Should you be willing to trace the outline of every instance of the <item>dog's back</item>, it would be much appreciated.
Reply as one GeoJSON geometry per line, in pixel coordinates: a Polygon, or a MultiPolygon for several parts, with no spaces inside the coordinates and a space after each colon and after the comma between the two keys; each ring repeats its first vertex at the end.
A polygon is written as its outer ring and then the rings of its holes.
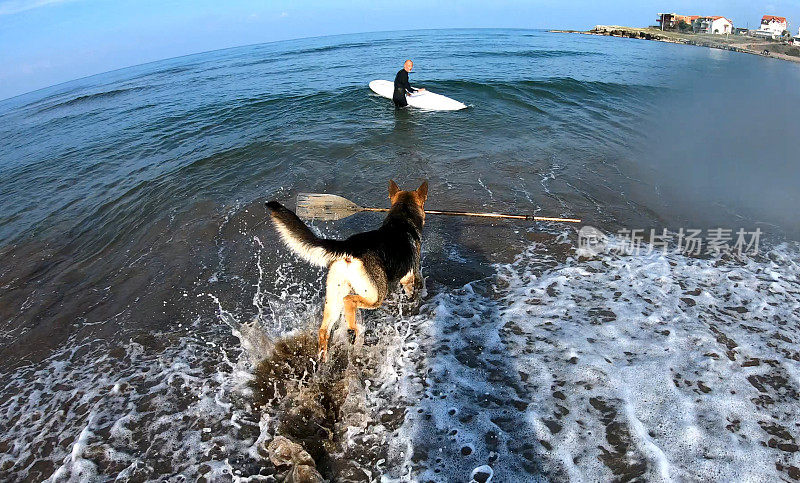
{"type": "Polygon", "coordinates": [[[395,203],[380,228],[372,231],[356,234],[344,241],[345,251],[365,261],[376,261],[380,267],[369,267],[371,273],[375,269],[382,270],[390,287],[398,283],[401,278],[416,267],[416,262],[419,257],[423,221],[423,217],[417,205],[410,201],[402,201],[395,203]]]}
{"type": "Polygon", "coordinates": [[[326,299],[322,326],[320,330],[320,351],[323,356],[326,352],[329,328],[344,308],[349,328],[356,330],[355,313],[356,308],[375,308],[381,305],[390,290],[400,283],[410,295],[419,276],[419,261],[422,229],[424,222],[424,203],[427,197],[427,181],[414,191],[401,191],[394,182],[390,181],[389,194],[392,205],[386,218],[379,229],[353,235],[345,240],[334,240],[317,237],[294,213],[275,201],[267,203],[275,227],[284,243],[300,257],[316,265],[330,267],[326,284],[326,299]]]}
{"type": "Polygon", "coordinates": [[[350,257],[354,257],[369,261],[372,266],[376,261],[379,266],[370,269],[381,269],[385,274],[387,283],[396,283],[414,267],[419,254],[424,216],[423,204],[427,196],[427,184],[423,194],[416,191],[397,191],[392,200],[392,205],[386,218],[378,229],[353,235],[345,240],[326,239],[317,237],[297,215],[276,201],[270,201],[267,205],[271,212],[273,222],[284,243],[300,257],[313,264],[320,266],[328,266],[335,261],[350,257]]]}

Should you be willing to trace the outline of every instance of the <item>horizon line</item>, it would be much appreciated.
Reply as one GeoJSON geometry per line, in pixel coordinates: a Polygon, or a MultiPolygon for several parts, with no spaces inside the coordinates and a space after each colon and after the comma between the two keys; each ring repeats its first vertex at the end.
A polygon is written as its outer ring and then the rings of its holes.
{"type": "Polygon", "coordinates": [[[402,32],[415,32],[443,30],[516,30],[539,31],[548,31],[552,28],[497,27],[454,27],[450,28],[432,28],[397,30],[384,30],[353,32],[290,38],[245,44],[197,52],[193,52],[172,57],[167,57],[135,64],[128,65],[67,80],[18,94],[5,98],[0,99],[0,103],[12,100],[16,98],[41,91],[84,79],[132,68],[191,56],[242,48],[277,43],[351,35],[383,33],[402,32]]]}

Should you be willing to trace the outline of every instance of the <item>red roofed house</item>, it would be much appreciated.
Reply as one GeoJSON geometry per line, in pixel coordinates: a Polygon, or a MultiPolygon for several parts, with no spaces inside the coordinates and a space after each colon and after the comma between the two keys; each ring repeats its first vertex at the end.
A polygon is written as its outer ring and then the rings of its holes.
{"type": "Polygon", "coordinates": [[[788,24],[785,17],[781,17],[769,15],[764,15],[762,18],[760,28],[753,33],[754,36],[766,38],[776,38],[782,36],[784,31],[788,30],[788,24]]]}
{"type": "Polygon", "coordinates": [[[693,23],[694,31],[698,33],[715,34],[728,34],[733,33],[733,23],[725,17],[721,16],[708,16],[697,18],[693,23]]]}
{"type": "Polygon", "coordinates": [[[678,29],[681,23],[684,22],[691,27],[694,20],[698,18],[698,16],[690,16],[671,13],[659,13],[656,22],[658,23],[662,30],[669,30],[678,29]]]}

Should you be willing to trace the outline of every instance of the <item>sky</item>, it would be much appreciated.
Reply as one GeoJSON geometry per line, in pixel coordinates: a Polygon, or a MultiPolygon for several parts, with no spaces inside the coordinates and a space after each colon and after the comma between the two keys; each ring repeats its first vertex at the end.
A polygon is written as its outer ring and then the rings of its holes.
{"type": "Polygon", "coordinates": [[[788,17],[792,34],[800,24],[800,0],[609,0],[481,0],[444,1],[428,0],[373,1],[313,0],[193,0],[0,0],[0,100],[63,82],[128,66],[189,54],[243,45],[315,36],[376,31],[439,28],[528,28],[587,29],[599,24],[642,26],[654,24],[657,12],[727,16],[738,26],[756,26],[764,13],[788,17]]]}

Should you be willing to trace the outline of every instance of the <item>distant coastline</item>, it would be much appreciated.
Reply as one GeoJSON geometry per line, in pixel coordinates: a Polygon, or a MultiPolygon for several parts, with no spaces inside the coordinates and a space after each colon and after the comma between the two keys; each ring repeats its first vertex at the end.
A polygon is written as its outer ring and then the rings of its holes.
{"type": "Polygon", "coordinates": [[[729,35],[685,33],[673,31],[663,31],[654,27],[640,28],[612,25],[598,25],[589,31],[567,30],[549,30],[549,32],[560,33],[571,33],[629,38],[699,46],[745,53],[794,62],[800,62],[800,48],[775,41],[760,39],[743,35],[729,35]],[[769,51],[768,55],[764,54],[764,50],[769,51]]]}

